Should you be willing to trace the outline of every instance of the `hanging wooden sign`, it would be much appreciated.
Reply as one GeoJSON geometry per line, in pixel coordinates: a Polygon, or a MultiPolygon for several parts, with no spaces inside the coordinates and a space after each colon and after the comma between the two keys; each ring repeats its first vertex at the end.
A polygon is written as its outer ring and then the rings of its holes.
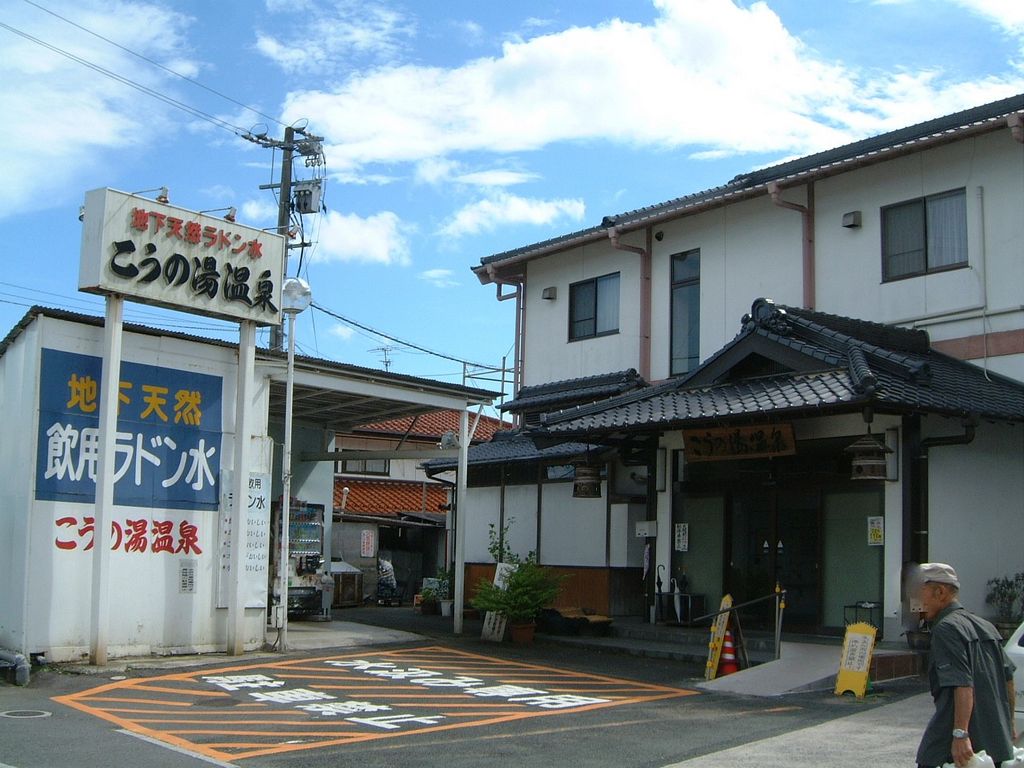
{"type": "Polygon", "coordinates": [[[726,460],[791,455],[797,453],[792,424],[774,424],[768,425],[682,430],[684,442],[684,457],[687,462],[726,460]]]}

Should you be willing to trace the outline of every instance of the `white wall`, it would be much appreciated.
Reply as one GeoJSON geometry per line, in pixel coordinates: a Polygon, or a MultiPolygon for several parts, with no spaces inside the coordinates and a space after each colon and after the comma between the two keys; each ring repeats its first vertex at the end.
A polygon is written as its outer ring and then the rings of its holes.
{"type": "MultiPolygon", "coordinates": [[[[114,506],[113,519],[171,520],[175,531],[184,519],[197,526],[201,553],[125,552],[123,548],[111,553],[111,611],[108,653],[115,655],[222,650],[226,639],[226,611],[215,608],[219,562],[218,512],[114,506]],[[196,593],[181,594],[178,583],[179,568],[188,559],[196,566],[196,593]]],[[[28,515],[30,526],[26,561],[28,609],[25,636],[19,647],[28,652],[46,652],[50,660],[75,659],[89,651],[92,557],[82,543],[71,551],[55,547],[56,534],[69,535],[68,527],[58,528],[57,519],[70,516],[80,520],[93,513],[93,504],[33,500],[14,509],[14,515],[28,515]]],[[[25,480],[34,488],[39,385],[32,380],[39,365],[39,347],[48,347],[101,357],[102,329],[44,317],[35,324],[40,333],[23,335],[5,355],[5,359],[20,346],[26,350],[20,419],[30,447],[18,461],[3,465],[3,488],[23,486],[25,480]]],[[[221,466],[232,466],[236,356],[233,349],[173,339],[125,333],[123,360],[222,376],[222,423],[221,466]]],[[[264,636],[264,610],[246,610],[243,635],[246,648],[260,647],[264,636]]],[[[256,413],[266,414],[266,387],[257,387],[256,413]]],[[[258,428],[265,432],[265,415],[255,418],[258,428]]],[[[96,534],[96,545],[109,539],[96,534]]],[[[11,582],[16,584],[22,574],[14,573],[11,582]]]]}
{"type": "MultiPolygon", "coordinates": [[[[1011,575],[1024,570],[1024,462],[1024,429],[1020,426],[991,425],[986,423],[979,426],[974,442],[968,445],[931,448],[929,452],[929,560],[952,563],[961,580],[961,599],[965,606],[984,615],[993,615],[993,609],[985,604],[985,582],[991,578],[1011,575]]],[[[957,422],[930,418],[927,422],[926,436],[934,434],[956,434],[963,431],[957,422]]]]}
{"type": "Polygon", "coordinates": [[[528,266],[526,293],[526,317],[524,386],[551,381],[635,368],[639,365],[639,256],[612,248],[611,243],[602,242],[584,246],[569,252],[531,262],[528,266]],[[568,342],[569,285],[583,280],[598,277],[615,272],[620,272],[619,333],[568,342]],[[556,300],[543,300],[540,295],[545,287],[556,287],[556,300]]]}
{"type": "Polygon", "coordinates": [[[500,487],[471,487],[466,490],[465,529],[466,540],[465,551],[465,562],[470,563],[492,563],[493,559],[488,550],[489,541],[488,532],[490,525],[499,526],[499,509],[500,487]]]}
{"type": "Polygon", "coordinates": [[[572,498],[572,483],[547,483],[542,486],[542,510],[540,560],[542,564],[573,566],[594,566],[601,567],[606,566],[607,484],[602,481],[602,497],[595,499],[572,498]]]}

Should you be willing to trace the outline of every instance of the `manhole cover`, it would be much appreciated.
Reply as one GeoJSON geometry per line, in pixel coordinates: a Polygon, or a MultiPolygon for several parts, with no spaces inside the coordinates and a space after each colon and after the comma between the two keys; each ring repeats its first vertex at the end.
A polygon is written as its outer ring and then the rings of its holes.
{"type": "Polygon", "coordinates": [[[38,710],[10,710],[6,711],[0,712],[0,717],[15,718],[42,718],[51,716],[52,713],[48,711],[38,710]]]}

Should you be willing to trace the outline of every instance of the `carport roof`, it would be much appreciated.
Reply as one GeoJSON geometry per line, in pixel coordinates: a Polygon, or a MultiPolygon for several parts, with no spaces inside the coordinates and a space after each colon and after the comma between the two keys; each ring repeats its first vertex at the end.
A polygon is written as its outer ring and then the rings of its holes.
{"type": "MultiPolygon", "coordinates": [[[[293,417],[296,421],[336,431],[348,431],[360,425],[409,416],[445,408],[456,409],[491,403],[499,393],[434,380],[376,370],[321,358],[297,355],[295,359],[295,376],[293,417]]],[[[287,356],[284,352],[257,348],[257,370],[270,376],[269,416],[273,420],[284,419],[287,356]]],[[[104,326],[104,318],[41,306],[33,306],[0,344],[0,357],[39,316],[97,327],[104,326]]],[[[124,330],[129,333],[155,337],[166,337],[237,350],[237,343],[125,322],[124,330]]]]}

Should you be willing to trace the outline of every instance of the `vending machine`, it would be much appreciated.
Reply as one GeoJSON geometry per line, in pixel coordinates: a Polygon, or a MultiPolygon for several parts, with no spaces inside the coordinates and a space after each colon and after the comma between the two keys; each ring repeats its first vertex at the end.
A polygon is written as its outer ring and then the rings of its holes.
{"type": "MultiPolygon", "coordinates": [[[[289,616],[306,617],[323,617],[324,561],[324,505],[311,503],[293,498],[288,523],[288,561],[285,566],[288,574],[287,610],[289,616]]],[[[275,506],[275,533],[280,537],[281,525],[281,506],[278,502],[275,506]]],[[[274,553],[280,553],[280,539],[278,538],[274,553]]]]}

